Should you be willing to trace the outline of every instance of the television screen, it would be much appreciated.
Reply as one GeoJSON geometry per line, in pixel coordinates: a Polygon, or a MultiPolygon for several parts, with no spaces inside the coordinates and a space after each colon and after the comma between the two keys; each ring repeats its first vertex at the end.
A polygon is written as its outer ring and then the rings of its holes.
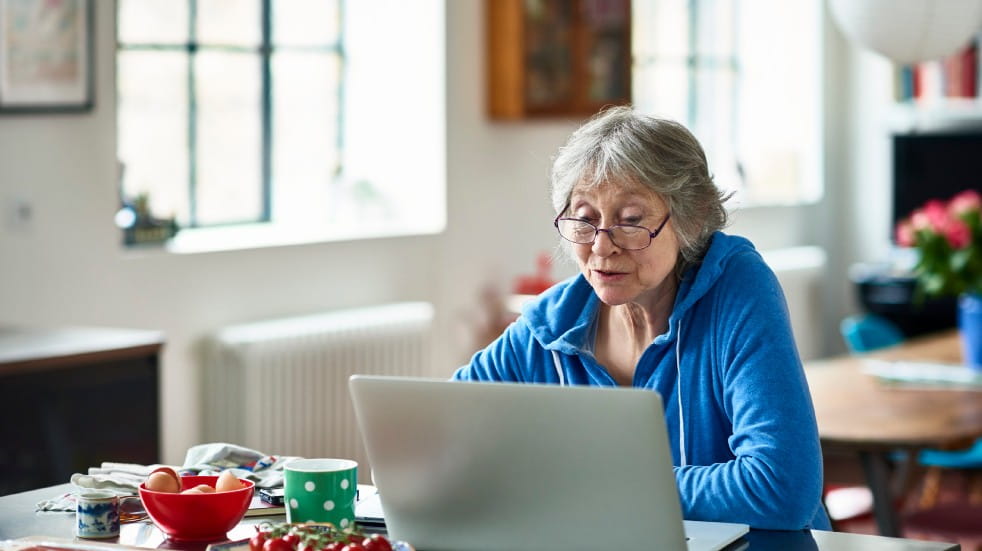
{"type": "Polygon", "coordinates": [[[964,189],[974,189],[982,193],[982,127],[974,130],[940,133],[897,134],[893,136],[893,194],[891,239],[895,239],[893,229],[899,221],[909,216],[911,212],[931,199],[947,200],[964,189]]]}

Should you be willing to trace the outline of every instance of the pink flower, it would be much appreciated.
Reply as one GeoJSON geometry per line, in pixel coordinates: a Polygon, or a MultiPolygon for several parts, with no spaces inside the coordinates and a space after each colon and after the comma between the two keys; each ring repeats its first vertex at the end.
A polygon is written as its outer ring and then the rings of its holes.
{"type": "Polygon", "coordinates": [[[948,209],[951,214],[955,216],[959,216],[968,212],[982,210],[982,196],[974,190],[967,190],[958,194],[952,198],[948,205],[948,209]]]}
{"type": "Polygon", "coordinates": [[[931,221],[931,219],[924,209],[918,209],[911,214],[910,223],[915,232],[922,231],[934,231],[931,221]]]}
{"type": "Polygon", "coordinates": [[[946,206],[941,200],[929,200],[924,206],[922,210],[927,217],[931,229],[938,233],[943,233],[950,219],[946,206]]]}
{"type": "Polygon", "coordinates": [[[947,201],[931,200],[912,213],[909,218],[898,222],[895,231],[895,242],[901,246],[914,248],[918,254],[916,264],[913,269],[922,290],[929,296],[955,296],[967,292],[982,293],[982,227],[982,191],[968,190],[959,193],[947,201]]]}
{"type": "Polygon", "coordinates": [[[913,225],[910,220],[903,220],[896,226],[896,242],[902,247],[913,247],[915,244],[915,239],[916,233],[913,225]]]}
{"type": "Polygon", "coordinates": [[[970,244],[972,236],[970,228],[962,221],[956,218],[949,221],[944,230],[944,236],[953,249],[961,249],[966,247],[970,244]]]}

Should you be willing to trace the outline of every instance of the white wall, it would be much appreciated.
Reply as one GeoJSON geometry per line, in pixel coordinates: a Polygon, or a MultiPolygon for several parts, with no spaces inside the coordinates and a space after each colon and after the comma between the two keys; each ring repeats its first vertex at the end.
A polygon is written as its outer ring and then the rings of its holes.
{"type": "MultiPolygon", "coordinates": [[[[507,285],[516,274],[533,271],[535,255],[555,245],[546,185],[550,158],[577,121],[490,123],[484,116],[482,0],[447,1],[447,125],[448,225],[443,235],[307,245],[178,256],[154,250],[134,253],[123,249],[111,218],[117,206],[115,172],[113,2],[97,2],[96,108],[89,114],[0,116],[0,323],[43,326],[96,325],[160,329],[168,335],[162,368],[163,462],[180,463],[187,448],[199,441],[199,404],[194,345],[209,330],[230,323],[398,300],[429,300],[436,304],[439,328],[436,372],[447,373],[467,356],[466,325],[478,312],[480,286],[496,281],[507,285]],[[32,206],[33,218],[24,224],[10,223],[9,204],[22,198],[32,206]]],[[[814,243],[828,249],[832,281],[841,283],[848,261],[879,252],[875,237],[860,239],[868,205],[878,201],[878,188],[849,184],[878,180],[872,172],[886,160],[867,157],[843,168],[838,162],[855,146],[860,149],[869,130],[854,112],[844,124],[835,112],[829,124],[828,197],[821,204],[791,209],[751,209],[737,213],[732,231],[750,236],[762,249],[814,243]],[[852,199],[839,199],[840,195],[864,199],[864,209],[845,208],[852,199]]],[[[838,109],[853,93],[864,97],[865,65],[845,70],[839,64],[826,70],[836,76],[830,102],[838,109]]],[[[829,292],[830,309],[814,315],[831,324],[849,304],[846,288],[829,292]]],[[[831,49],[848,62],[853,54],[833,32],[831,49]]],[[[556,275],[572,273],[570,266],[561,266],[556,275]]],[[[836,339],[826,336],[831,351],[836,339]]]]}
{"type": "Polygon", "coordinates": [[[890,119],[894,113],[893,66],[886,58],[856,46],[845,38],[828,17],[826,79],[826,197],[821,210],[819,243],[830,252],[830,278],[827,296],[829,307],[826,336],[829,351],[844,351],[838,331],[838,321],[859,309],[855,290],[848,277],[849,266],[857,262],[886,261],[895,253],[890,242],[891,194],[890,119]]]}

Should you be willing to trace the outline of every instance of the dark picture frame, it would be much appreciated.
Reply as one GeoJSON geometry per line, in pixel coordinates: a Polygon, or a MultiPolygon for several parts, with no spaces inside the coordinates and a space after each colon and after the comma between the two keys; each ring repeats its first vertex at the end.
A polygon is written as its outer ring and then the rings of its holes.
{"type": "Polygon", "coordinates": [[[94,0],[0,0],[0,114],[15,113],[78,112],[90,111],[94,104],[93,52],[94,0]]]}

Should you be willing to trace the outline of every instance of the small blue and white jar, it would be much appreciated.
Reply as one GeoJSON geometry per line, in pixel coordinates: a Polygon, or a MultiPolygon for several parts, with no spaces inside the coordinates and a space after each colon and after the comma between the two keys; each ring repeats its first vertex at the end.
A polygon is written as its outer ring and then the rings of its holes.
{"type": "Polygon", "coordinates": [[[120,531],[119,514],[119,498],[111,492],[101,491],[87,491],[76,495],[76,523],[75,536],[82,538],[108,538],[117,537],[120,531]]]}

